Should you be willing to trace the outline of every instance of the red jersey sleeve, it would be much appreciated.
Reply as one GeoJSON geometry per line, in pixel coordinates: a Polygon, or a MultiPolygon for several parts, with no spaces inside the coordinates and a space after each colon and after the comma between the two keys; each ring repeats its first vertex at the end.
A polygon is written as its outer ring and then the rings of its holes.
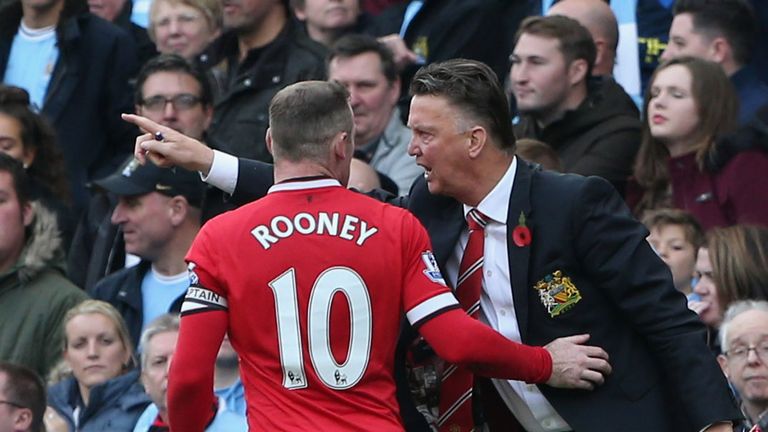
{"type": "Polygon", "coordinates": [[[215,231],[216,226],[209,223],[200,230],[187,255],[190,285],[181,308],[181,315],[185,316],[194,313],[210,311],[228,311],[227,293],[225,289],[226,284],[219,276],[217,262],[221,262],[216,252],[215,231]]]}
{"type": "Polygon", "coordinates": [[[216,275],[217,267],[212,264],[217,260],[211,239],[216,238],[209,230],[204,228],[197,237],[187,257],[190,271],[190,285],[182,307],[182,316],[178,341],[168,380],[168,408],[171,431],[202,432],[216,413],[210,409],[215,398],[212,392],[215,360],[227,328],[228,319],[226,294],[222,287],[225,286],[216,275]]]}
{"type": "Polygon", "coordinates": [[[402,248],[404,256],[405,270],[403,274],[404,298],[404,308],[407,318],[412,325],[417,328],[433,317],[452,309],[461,308],[451,290],[447,287],[431,249],[431,245],[426,231],[416,218],[411,215],[407,215],[404,220],[404,243],[402,248]]]}

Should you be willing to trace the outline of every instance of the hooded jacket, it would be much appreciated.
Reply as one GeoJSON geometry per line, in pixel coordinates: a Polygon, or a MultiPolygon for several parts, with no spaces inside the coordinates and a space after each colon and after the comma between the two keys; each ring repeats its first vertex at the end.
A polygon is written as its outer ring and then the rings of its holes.
{"type": "Polygon", "coordinates": [[[62,318],[69,309],[87,298],[86,294],[63,276],[63,255],[61,251],[61,241],[55,215],[49,210],[37,203],[33,203],[35,215],[25,247],[16,265],[0,275],[0,359],[28,366],[44,377],[58,360],[61,354],[63,343],[62,318]]]}
{"type": "Polygon", "coordinates": [[[549,145],[557,152],[564,172],[575,173],[587,176],[596,175],[610,181],[622,194],[627,180],[631,174],[635,156],[639,147],[641,138],[641,123],[636,107],[624,90],[611,78],[595,78],[588,84],[588,96],[575,110],[567,111],[562,118],[542,128],[537,125],[536,120],[532,115],[521,115],[520,122],[514,129],[518,138],[531,138],[539,140],[549,145]]]}

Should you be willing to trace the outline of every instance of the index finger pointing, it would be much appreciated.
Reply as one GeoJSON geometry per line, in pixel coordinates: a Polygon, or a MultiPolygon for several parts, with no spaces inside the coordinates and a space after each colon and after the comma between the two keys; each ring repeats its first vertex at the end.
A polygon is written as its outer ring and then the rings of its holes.
{"type": "Polygon", "coordinates": [[[163,132],[166,128],[155,122],[145,117],[137,115],[131,114],[122,114],[121,116],[123,120],[134,124],[143,130],[149,133],[153,134],[157,132],[163,132]]]}

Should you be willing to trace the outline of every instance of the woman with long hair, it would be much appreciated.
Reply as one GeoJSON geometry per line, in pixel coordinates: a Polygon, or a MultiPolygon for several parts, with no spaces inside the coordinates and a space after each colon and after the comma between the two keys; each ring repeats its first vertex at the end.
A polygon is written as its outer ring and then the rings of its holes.
{"type": "MultiPolygon", "coordinates": [[[[689,307],[697,313],[705,324],[715,330],[719,328],[725,312],[731,303],[741,300],[768,300],[768,228],[756,226],[738,225],[725,228],[714,228],[707,233],[705,244],[700,249],[696,263],[695,277],[697,281],[692,291],[699,299],[689,301],[689,307]]],[[[710,342],[717,343],[716,337],[710,342]]]]}
{"type": "Polygon", "coordinates": [[[68,245],[74,228],[74,220],[71,209],[70,182],[67,176],[64,159],[56,144],[54,130],[44,118],[30,108],[30,99],[27,91],[20,88],[0,84],[0,151],[8,154],[22,163],[31,181],[32,190],[31,199],[39,202],[55,214],[66,246],[68,245]]]}
{"type": "Polygon", "coordinates": [[[706,230],[713,227],[747,223],[768,225],[768,178],[764,175],[768,170],[768,155],[752,142],[730,139],[735,128],[738,109],[738,100],[731,83],[718,64],[691,57],[682,57],[667,61],[658,67],[651,79],[645,100],[643,138],[634,169],[635,190],[628,193],[628,200],[639,216],[646,210],[667,207],[680,208],[693,214],[706,230]]]}

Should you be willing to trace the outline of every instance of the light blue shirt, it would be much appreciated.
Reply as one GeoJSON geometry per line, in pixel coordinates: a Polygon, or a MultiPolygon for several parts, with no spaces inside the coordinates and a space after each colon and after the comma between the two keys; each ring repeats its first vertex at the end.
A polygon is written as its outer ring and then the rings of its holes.
{"type": "Polygon", "coordinates": [[[215,390],[215,394],[221,398],[226,402],[227,409],[244,417],[245,417],[247,406],[245,396],[244,387],[241,379],[238,379],[233,385],[221,389],[215,390]]]}
{"type": "MultiPolygon", "coordinates": [[[[226,407],[226,402],[221,398],[219,398],[219,407],[216,415],[213,421],[205,430],[207,432],[247,432],[248,428],[245,416],[241,416],[230,411],[226,407]]],[[[157,416],[159,411],[156,405],[152,402],[145,410],[139,418],[132,432],[147,432],[157,416]]]]}
{"type": "Polygon", "coordinates": [[[168,313],[173,302],[185,293],[189,287],[189,277],[186,271],[177,275],[171,276],[164,276],[158,273],[153,268],[144,275],[141,287],[142,293],[142,313],[143,317],[142,330],[154,319],[163,314],[168,313]]]}
{"type": "Polygon", "coordinates": [[[38,112],[42,109],[49,83],[59,56],[59,50],[56,44],[55,26],[38,29],[30,29],[22,22],[19,27],[12,43],[5,74],[2,81],[6,84],[15,86],[25,89],[29,93],[32,106],[38,112]]]}

